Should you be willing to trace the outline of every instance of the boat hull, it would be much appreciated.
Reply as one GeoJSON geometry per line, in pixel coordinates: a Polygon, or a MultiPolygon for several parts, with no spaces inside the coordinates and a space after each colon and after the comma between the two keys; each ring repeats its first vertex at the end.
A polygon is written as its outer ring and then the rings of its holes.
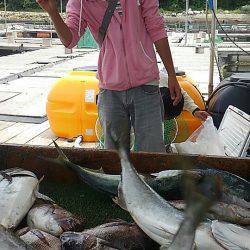
{"type": "MultiPolygon", "coordinates": [[[[169,169],[179,169],[182,162],[193,164],[192,167],[206,166],[227,171],[242,177],[248,180],[250,179],[250,158],[235,158],[227,157],[209,156],[187,155],[166,154],[152,153],[132,153],[132,161],[139,172],[144,173],[153,173],[169,169]]],[[[55,147],[34,146],[30,146],[6,144],[2,144],[0,147],[0,169],[14,168],[15,167],[26,169],[34,172],[39,177],[45,176],[46,179],[64,181],[70,181],[75,180],[75,174],[59,165],[40,158],[41,157],[53,158],[57,157],[57,153],[55,147]]],[[[90,149],[62,148],[65,153],[72,162],[85,167],[93,169],[98,169],[102,168],[106,173],[116,174],[120,174],[120,161],[117,153],[113,151],[90,149]]]]}

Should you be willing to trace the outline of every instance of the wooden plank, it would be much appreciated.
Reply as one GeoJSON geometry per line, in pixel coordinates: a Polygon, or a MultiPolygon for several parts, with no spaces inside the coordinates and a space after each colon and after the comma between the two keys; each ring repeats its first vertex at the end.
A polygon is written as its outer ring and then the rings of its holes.
{"type": "Polygon", "coordinates": [[[16,122],[12,122],[0,121],[0,131],[6,128],[14,125],[15,123],[16,122]]]}
{"type": "Polygon", "coordinates": [[[49,126],[49,121],[47,121],[41,124],[35,124],[29,129],[18,135],[7,141],[7,143],[24,144],[33,139],[42,133],[46,130],[49,129],[50,125],[49,126]]]}
{"type": "Polygon", "coordinates": [[[50,130],[52,129],[48,129],[46,130],[42,133],[33,139],[26,143],[26,144],[31,145],[40,145],[47,146],[51,144],[52,142],[52,140],[56,140],[57,138],[57,136],[50,130]]]}
{"type": "MultiPolygon", "coordinates": [[[[74,142],[69,142],[67,139],[63,138],[58,138],[56,141],[57,144],[61,147],[71,147],[71,148],[75,147],[75,146],[74,142]]],[[[81,148],[86,149],[94,149],[98,148],[99,143],[95,142],[84,142],[80,144],[81,148]]]]}
{"type": "Polygon", "coordinates": [[[10,126],[0,131],[0,143],[6,142],[17,135],[28,129],[32,126],[32,124],[22,123],[17,123],[12,126],[10,126]]]}
{"type": "Polygon", "coordinates": [[[63,138],[57,138],[56,143],[61,147],[74,147],[74,142],[69,142],[67,139],[63,138]]]}
{"type": "Polygon", "coordinates": [[[94,143],[87,142],[85,142],[81,144],[82,148],[85,149],[94,149],[98,148],[99,144],[100,143],[92,142],[94,143]]]}

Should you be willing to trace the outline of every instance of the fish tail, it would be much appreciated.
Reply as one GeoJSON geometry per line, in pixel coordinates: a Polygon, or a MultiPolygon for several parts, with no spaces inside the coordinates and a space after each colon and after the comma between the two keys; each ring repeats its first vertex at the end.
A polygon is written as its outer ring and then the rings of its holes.
{"type": "Polygon", "coordinates": [[[53,140],[53,142],[58,153],[59,154],[57,158],[58,161],[65,164],[69,162],[70,162],[66,155],[64,153],[60,148],[57,143],[53,140]]]}
{"type": "Polygon", "coordinates": [[[121,160],[130,160],[130,136],[129,132],[130,132],[127,126],[125,126],[119,135],[111,128],[111,124],[108,124],[107,128],[110,134],[111,139],[115,147],[118,152],[119,156],[121,160]]]}
{"type": "Polygon", "coordinates": [[[69,168],[78,172],[80,168],[71,162],[70,161],[64,153],[60,148],[57,143],[53,140],[53,142],[58,153],[58,157],[56,158],[51,158],[40,156],[37,157],[40,158],[49,162],[54,163],[55,163],[62,166],[66,168],[69,168]]]}

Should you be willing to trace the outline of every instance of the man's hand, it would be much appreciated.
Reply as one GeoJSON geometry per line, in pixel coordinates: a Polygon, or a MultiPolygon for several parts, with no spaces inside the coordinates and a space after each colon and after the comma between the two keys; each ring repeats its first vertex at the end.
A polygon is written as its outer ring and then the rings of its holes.
{"type": "Polygon", "coordinates": [[[206,119],[211,115],[205,111],[197,110],[199,111],[195,111],[194,114],[195,117],[201,119],[202,121],[206,121],[206,119]]]}
{"type": "Polygon", "coordinates": [[[181,100],[182,95],[181,93],[181,89],[179,84],[176,78],[176,76],[173,76],[168,78],[168,87],[170,91],[171,97],[171,98],[173,101],[173,105],[176,106],[181,100]]]}
{"type": "Polygon", "coordinates": [[[36,0],[36,1],[40,6],[43,10],[50,14],[54,13],[58,11],[57,8],[57,1],[55,0],[36,0]]]}
{"type": "Polygon", "coordinates": [[[44,11],[46,11],[49,15],[55,27],[57,34],[61,41],[63,45],[67,47],[71,44],[73,37],[71,32],[69,28],[64,21],[60,15],[57,8],[57,0],[36,0],[36,1],[44,11]]]}

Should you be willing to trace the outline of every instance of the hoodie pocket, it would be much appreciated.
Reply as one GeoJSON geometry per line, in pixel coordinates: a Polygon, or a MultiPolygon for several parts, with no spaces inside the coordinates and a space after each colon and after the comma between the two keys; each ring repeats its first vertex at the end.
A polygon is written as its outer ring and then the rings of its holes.
{"type": "Polygon", "coordinates": [[[156,62],[148,55],[143,46],[142,42],[140,42],[140,45],[143,53],[146,59],[152,63],[156,62]]]}

